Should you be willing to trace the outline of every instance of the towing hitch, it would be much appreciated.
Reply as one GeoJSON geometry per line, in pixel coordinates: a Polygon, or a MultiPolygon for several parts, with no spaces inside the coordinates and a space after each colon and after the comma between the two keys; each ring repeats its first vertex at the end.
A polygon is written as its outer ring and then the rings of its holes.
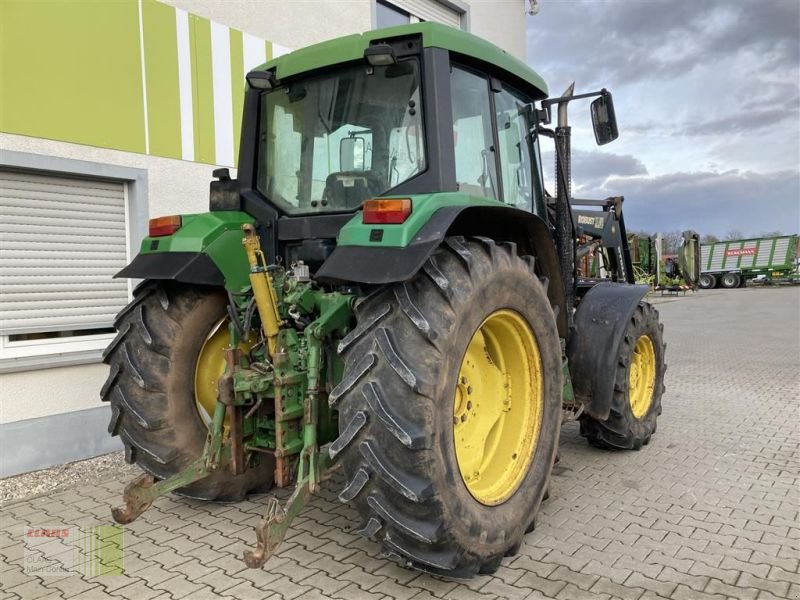
{"type": "Polygon", "coordinates": [[[243,560],[249,568],[260,568],[275,552],[283,540],[286,532],[294,518],[300,513],[310,499],[313,492],[313,484],[327,477],[330,460],[326,451],[319,454],[318,473],[310,473],[304,481],[298,482],[294,491],[283,507],[275,496],[269,498],[266,511],[264,517],[255,528],[257,541],[255,550],[245,550],[243,560]]]}

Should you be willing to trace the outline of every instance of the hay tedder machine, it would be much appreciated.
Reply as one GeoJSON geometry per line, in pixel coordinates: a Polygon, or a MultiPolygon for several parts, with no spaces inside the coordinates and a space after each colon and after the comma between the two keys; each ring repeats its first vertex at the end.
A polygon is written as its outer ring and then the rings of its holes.
{"type": "Polygon", "coordinates": [[[361,517],[357,529],[412,567],[455,578],[491,572],[518,549],[547,492],[562,423],[576,419],[590,444],[610,449],[638,449],[649,442],[661,410],[665,350],[657,312],[642,300],[648,288],[634,284],[620,197],[596,201],[571,198],[569,102],[590,98],[595,139],[602,145],[618,137],[611,94],[605,91],[549,97],[544,81],[528,67],[480,38],[433,23],[420,23],[341,38],[292,52],[248,73],[237,177],[222,168],[214,172],[208,213],[154,218],[138,255],[118,276],[143,280],[115,323],[119,333],[104,354],[111,373],[100,394],[113,409],[109,429],[145,473],[126,487],[123,506],[112,511],[116,521],[128,524],[161,495],[172,492],[203,500],[232,501],[277,487],[294,490],[284,504],[271,497],[245,562],[257,568],[276,550],[292,521],[334,468],[343,472],[339,500],[353,505],[361,517]],[[556,194],[547,194],[543,182],[539,141],[550,137],[556,149],[556,194]],[[604,280],[579,278],[575,267],[582,256],[601,247],[607,256],[604,280]]]}

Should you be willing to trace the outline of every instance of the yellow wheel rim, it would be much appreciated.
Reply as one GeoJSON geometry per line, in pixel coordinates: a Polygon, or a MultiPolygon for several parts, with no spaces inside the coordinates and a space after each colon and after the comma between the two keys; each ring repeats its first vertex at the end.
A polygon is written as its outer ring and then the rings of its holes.
{"type": "MultiPolygon", "coordinates": [[[[204,342],[198,357],[195,370],[194,382],[195,398],[197,409],[203,421],[209,428],[217,405],[217,384],[220,377],[224,374],[226,367],[225,350],[229,345],[230,337],[228,328],[229,320],[226,316],[211,331],[204,342]]],[[[247,354],[254,344],[252,338],[239,344],[239,349],[247,354]]]]}
{"type": "Polygon", "coordinates": [[[629,372],[629,401],[634,418],[639,419],[646,415],[652,403],[653,394],[656,376],[656,360],[653,342],[648,336],[642,335],[637,340],[630,363],[629,372]]]}
{"type": "Polygon", "coordinates": [[[531,328],[519,313],[504,309],[493,313],[483,321],[471,339],[460,367],[454,402],[454,435],[457,463],[465,485],[476,500],[486,505],[498,505],[510,498],[521,484],[533,459],[541,427],[544,393],[540,352],[531,328]]]}

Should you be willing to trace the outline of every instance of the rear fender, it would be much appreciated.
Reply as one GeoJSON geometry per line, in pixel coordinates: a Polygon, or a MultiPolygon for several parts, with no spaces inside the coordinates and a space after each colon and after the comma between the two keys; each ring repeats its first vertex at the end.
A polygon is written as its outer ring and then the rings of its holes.
{"type": "Polygon", "coordinates": [[[139,253],[130,264],[114,277],[181,281],[190,284],[222,286],[234,293],[243,292],[249,285],[249,265],[242,243],[242,224],[255,222],[251,215],[238,211],[215,211],[209,213],[182,215],[182,227],[171,236],[147,237],[143,240],[139,253]]]}
{"type": "MultiPolygon", "coordinates": [[[[560,307],[556,315],[560,337],[566,337],[567,326],[564,305],[564,290],[560,274],[558,258],[549,228],[541,218],[529,212],[482,199],[481,205],[441,206],[427,216],[427,220],[405,244],[391,245],[384,243],[369,244],[370,230],[388,229],[393,227],[362,225],[360,212],[346,227],[348,243],[339,245],[315,274],[315,279],[330,283],[355,283],[379,285],[408,280],[417,272],[447,237],[456,235],[489,237],[498,242],[512,242],[517,244],[517,252],[521,255],[535,255],[538,266],[536,271],[550,279],[547,291],[552,306],[560,307]]],[[[441,194],[438,196],[455,196],[455,194],[441,194]]]]}
{"type": "Polygon", "coordinates": [[[619,356],[619,349],[626,329],[639,303],[649,290],[648,286],[604,282],[596,285],[583,296],[575,313],[574,326],[567,347],[567,354],[575,398],[584,405],[584,412],[601,421],[608,419],[614,390],[615,373],[619,356]]]}

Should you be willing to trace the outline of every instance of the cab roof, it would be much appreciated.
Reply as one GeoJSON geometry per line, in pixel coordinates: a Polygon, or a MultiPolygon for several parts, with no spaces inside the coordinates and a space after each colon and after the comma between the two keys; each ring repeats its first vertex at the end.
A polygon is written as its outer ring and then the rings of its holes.
{"type": "Polygon", "coordinates": [[[322,68],[363,58],[364,51],[372,42],[418,34],[421,38],[423,48],[441,48],[460,55],[487,63],[536,89],[541,97],[548,96],[548,88],[541,76],[524,63],[493,44],[474,35],[442,24],[431,22],[422,22],[413,24],[381,29],[337,38],[302,48],[269,61],[255,70],[275,69],[275,75],[279,79],[322,68]]]}

